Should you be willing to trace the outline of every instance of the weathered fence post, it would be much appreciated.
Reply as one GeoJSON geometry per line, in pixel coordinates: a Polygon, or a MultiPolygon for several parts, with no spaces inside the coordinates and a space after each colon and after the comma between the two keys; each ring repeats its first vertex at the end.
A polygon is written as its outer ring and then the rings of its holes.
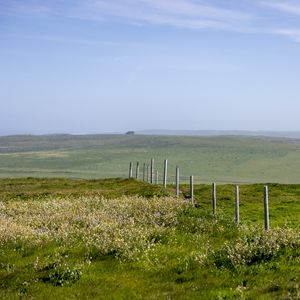
{"type": "Polygon", "coordinates": [[[154,177],[153,179],[154,175],[153,177],[154,173],[154,160],[155,159],[151,158],[150,173],[150,183],[153,184],[154,182],[154,177]]]}
{"type": "Polygon", "coordinates": [[[129,169],[129,178],[132,178],[132,162],[130,162],[129,169]]]}
{"type": "Polygon", "coordinates": [[[190,199],[192,203],[193,205],[194,203],[194,176],[190,176],[190,199]]]}
{"type": "Polygon", "coordinates": [[[239,186],[237,185],[235,185],[235,221],[237,225],[240,223],[239,208],[239,186]]]}
{"type": "Polygon", "coordinates": [[[264,216],[265,230],[268,231],[269,229],[269,214],[268,197],[268,186],[264,186],[264,216]]]}
{"type": "Polygon", "coordinates": [[[156,186],[158,183],[158,170],[156,170],[155,181],[156,186]]]}
{"type": "Polygon", "coordinates": [[[164,168],[163,181],[163,185],[166,189],[167,181],[167,167],[168,161],[166,158],[164,161],[164,168]]]}
{"type": "Polygon", "coordinates": [[[212,200],[213,210],[213,214],[217,213],[216,212],[216,183],[214,183],[216,182],[212,183],[212,200]]]}
{"type": "Polygon", "coordinates": [[[176,166],[176,197],[179,197],[179,168],[180,167],[176,166]]]}
{"type": "Polygon", "coordinates": [[[149,165],[147,163],[147,183],[149,183],[149,165]]]}
{"type": "Polygon", "coordinates": [[[146,165],[147,164],[143,163],[143,181],[145,181],[145,175],[146,169],[146,165]]]}
{"type": "Polygon", "coordinates": [[[139,162],[137,162],[136,167],[136,178],[138,181],[139,177],[139,162]]]}

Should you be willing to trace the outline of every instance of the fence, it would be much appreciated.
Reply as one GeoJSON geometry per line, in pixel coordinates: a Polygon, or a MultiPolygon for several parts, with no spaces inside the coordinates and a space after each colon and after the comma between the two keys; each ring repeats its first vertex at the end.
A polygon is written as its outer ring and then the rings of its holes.
{"type": "MultiPolygon", "coordinates": [[[[154,160],[152,157],[149,164],[143,162],[142,176],[142,180],[149,183],[154,184],[159,184],[159,174],[158,170],[154,168],[154,160]]],[[[267,232],[270,228],[269,221],[269,191],[268,186],[264,186],[264,227],[267,232]]],[[[239,186],[235,184],[235,221],[238,226],[240,222],[239,203],[239,186]]],[[[213,214],[216,214],[217,208],[217,185],[214,181],[212,184],[212,208],[213,214]]],[[[179,198],[180,192],[180,170],[179,166],[176,166],[175,171],[175,196],[179,198]]],[[[165,189],[167,187],[168,171],[168,161],[169,160],[165,159],[163,165],[163,171],[162,184],[165,189]]],[[[189,200],[194,206],[194,175],[189,176],[190,194],[189,200]]],[[[135,177],[138,181],[140,177],[140,171],[139,169],[140,163],[136,161],[136,170],[135,177]]],[[[129,178],[133,178],[133,162],[130,162],[129,167],[129,178]]]]}

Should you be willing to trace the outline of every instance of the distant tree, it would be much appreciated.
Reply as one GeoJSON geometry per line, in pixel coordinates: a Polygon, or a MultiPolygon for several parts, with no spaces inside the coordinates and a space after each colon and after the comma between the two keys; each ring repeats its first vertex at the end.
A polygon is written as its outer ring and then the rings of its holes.
{"type": "Polygon", "coordinates": [[[130,131],[126,132],[126,135],[134,135],[136,133],[133,131],[130,131]]]}

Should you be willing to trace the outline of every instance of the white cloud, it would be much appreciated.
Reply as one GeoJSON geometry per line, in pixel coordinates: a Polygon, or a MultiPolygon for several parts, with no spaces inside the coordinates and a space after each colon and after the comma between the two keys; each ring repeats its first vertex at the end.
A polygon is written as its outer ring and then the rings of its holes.
{"type": "Polygon", "coordinates": [[[157,0],[142,0],[142,2],[146,4],[150,7],[157,9],[159,11],[169,15],[175,15],[195,17],[199,18],[200,17],[211,18],[220,20],[221,19],[227,19],[244,20],[249,18],[250,16],[244,12],[229,10],[231,9],[223,9],[209,5],[210,4],[204,4],[199,2],[188,0],[167,0],[163,1],[157,0]]]}
{"type": "MultiPolygon", "coordinates": [[[[293,2],[289,1],[263,1],[260,3],[264,6],[269,7],[276,10],[280,13],[281,18],[281,22],[282,20],[286,20],[287,16],[291,14],[296,16],[296,17],[300,16],[300,4],[298,3],[293,2]]],[[[285,37],[289,38],[298,43],[300,43],[300,18],[299,21],[298,26],[291,25],[293,24],[288,25],[284,28],[273,28],[269,30],[269,33],[277,35],[285,36],[285,37]]],[[[289,23],[291,22],[287,22],[285,23],[289,23]]],[[[276,25],[273,26],[276,27],[276,25]]]]}
{"type": "MultiPolygon", "coordinates": [[[[208,30],[262,34],[274,34],[288,37],[296,42],[300,42],[299,34],[300,22],[297,18],[300,13],[300,4],[294,1],[252,0],[225,0],[216,0],[212,1],[206,0],[84,0],[48,0],[44,1],[40,0],[12,0],[8,2],[5,1],[4,10],[17,13],[44,16],[57,16],[69,18],[82,19],[101,22],[122,22],[136,25],[149,26],[161,26],[195,30],[208,30]],[[295,18],[290,18],[290,14],[296,15],[295,18]]],[[[0,0],[0,9],[2,4],[0,0]]]]}
{"type": "Polygon", "coordinates": [[[264,1],[260,3],[264,5],[278,10],[282,12],[298,15],[300,15],[300,6],[299,2],[298,4],[290,2],[284,1],[264,1]]]}
{"type": "Polygon", "coordinates": [[[82,11],[90,10],[89,15],[94,18],[100,15],[110,17],[115,17],[132,22],[136,22],[140,24],[165,25],[183,28],[196,29],[210,28],[223,30],[230,27],[232,31],[237,25],[248,21],[253,18],[250,14],[239,11],[218,8],[202,2],[189,0],[142,0],[138,1],[130,0],[118,0],[107,2],[109,1],[97,0],[90,0],[88,6],[79,8],[82,11]]]}
{"type": "Polygon", "coordinates": [[[293,40],[298,43],[300,43],[300,29],[278,29],[273,31],[274,34],[281,35],[289,38],[293,40]]]}

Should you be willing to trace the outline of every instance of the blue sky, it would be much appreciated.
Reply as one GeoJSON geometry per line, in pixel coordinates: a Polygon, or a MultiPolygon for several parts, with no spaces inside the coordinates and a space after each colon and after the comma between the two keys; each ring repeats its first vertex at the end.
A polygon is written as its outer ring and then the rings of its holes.
{"type": "Polygon", "coordinates": [[[94,0],[0,0],[0,134],[29,133],[39,134],[64,132],[82,133],[118,132],[157,128],[166,129],[265,130],[300,130],[300,1],[242,0],[112,0],[108,1],[94,0]]]}

